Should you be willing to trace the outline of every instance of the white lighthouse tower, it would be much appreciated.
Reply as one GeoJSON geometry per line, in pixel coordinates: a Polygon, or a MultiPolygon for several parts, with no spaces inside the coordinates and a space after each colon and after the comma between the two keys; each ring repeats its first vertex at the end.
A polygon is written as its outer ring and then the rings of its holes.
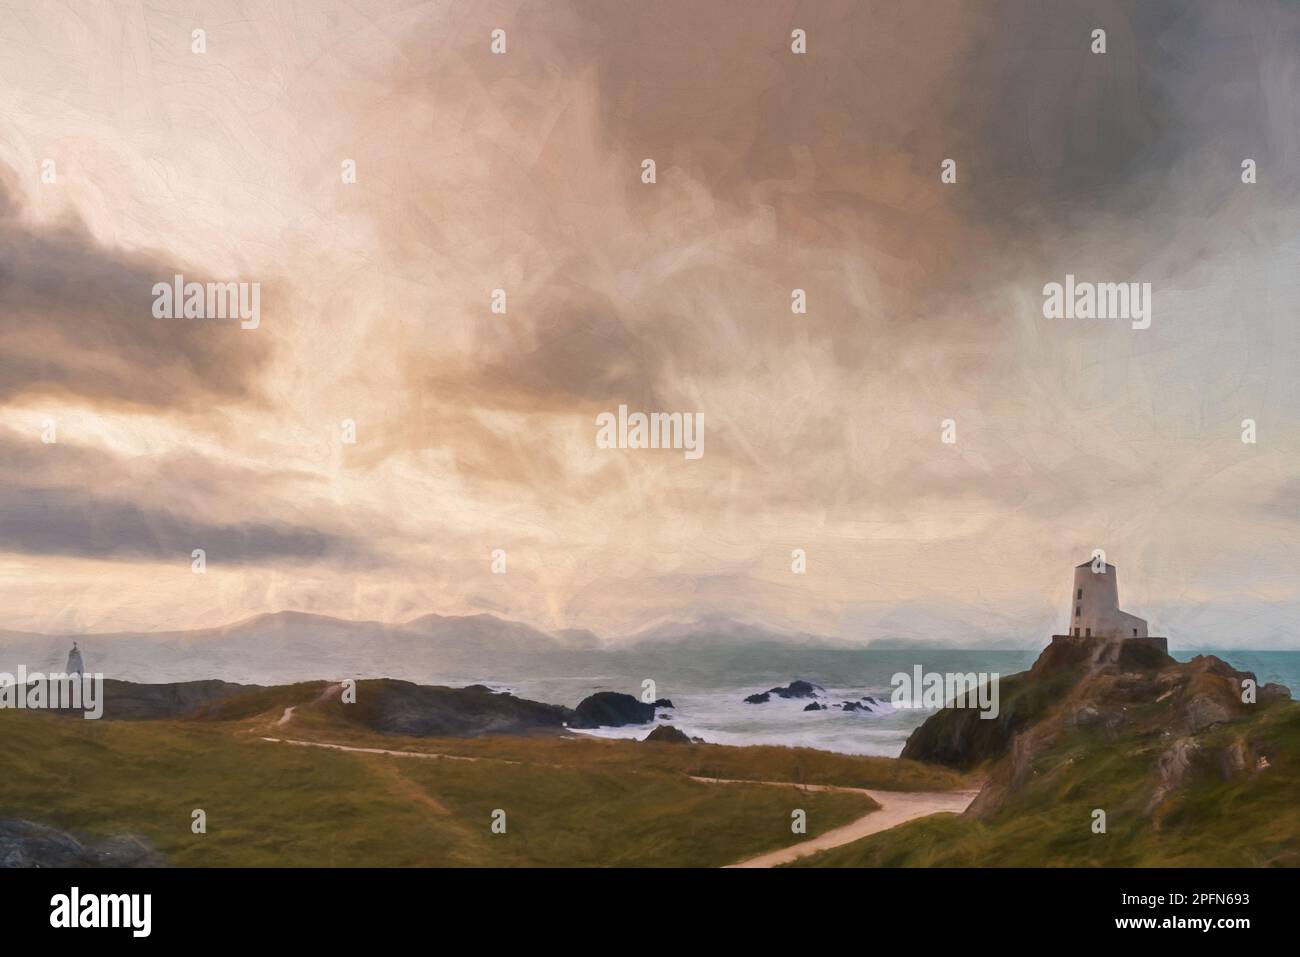
{"type": "Polygon", "coordinates": [[[1104,557],[1099,554],[1094,559],[1077,566],[1074,572],[1074,586],[1070,623],[1066,633],[1075,637],[1148,638],[1148,627],[1146,620],[1119,610],[1116,567],[1105,562],[1104,557]]]}

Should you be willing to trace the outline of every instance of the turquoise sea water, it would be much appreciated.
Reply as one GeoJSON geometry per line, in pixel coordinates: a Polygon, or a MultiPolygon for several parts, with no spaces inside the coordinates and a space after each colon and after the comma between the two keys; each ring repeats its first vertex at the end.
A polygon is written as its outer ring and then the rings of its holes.
{"type": "MultiPolygon", "coordinates": [[[[848,650],[758,646],[683,656],[669,649],[605,658],[594,674],[539,674],[524,680],[488,679],[491,684],[534,699],[572,705],[596,690],[622,691],[640,697],[644,680],[654,680],[654,695],[670,699],[675,706],[660,723],[670,723],[688,733],[714,743],[806,746],[846,753],[898,756],[909,734],[932,712],[923,709],[897,710],[882,708],[870,713],[838,710],[805,712],[806,699],[783,700],[774,696],[765,704],[745,704],[744,697],[800,678],[824,687],[823,704],[857,700],[868,694],[881,701],[890,700],[892,675],[921,667],[923,671],[1009,675],[1029,668],[1039,650],[848,650]]],[[[1300,651],[1218,651],[1207,649],[1241,670],[1254,671],[1261,682],[1279,682],[1300,693],[1300,651]]],[[[611,737],[643,737],[645,726],[600,730],[594,734],[611,737]]],[[[1201,651],[1174,651],[1174,657],[1186,661],[1201,651]]]]}

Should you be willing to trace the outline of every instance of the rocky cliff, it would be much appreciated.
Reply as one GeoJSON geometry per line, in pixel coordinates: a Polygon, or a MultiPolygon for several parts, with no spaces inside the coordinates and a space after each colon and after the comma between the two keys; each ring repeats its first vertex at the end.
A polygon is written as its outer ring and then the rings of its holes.
{"type": "Polygon", "coordinates": [[[1152,772],[1144,790],[1148,807],[1155,808],[1197,770],[1211,767],[1225,774],[1252,772],[1268,766],[1266,748],[1252,735],[1253,720],[1275,703],[1290,700],[1290,691],[1281,685],[1259,685],[1252,673],[1240,671],[1216,656],[1199,656],[1186,663],[1177,662],[1152,640],[1117,640],[1056,636],[1029,671],[1000,680],[1000,714],[987,720],[975,709],[943,709],[932,716],[910,736],[901,757],[968,770],[979,768],[986,772],[986,785],[968,813],[979,816],[991,813],[1021,792],[1029,780],[1049,770],[1064,773],[1063,766],[1082,758],[1085,749],[1119,743],[1132,750],[1150,750],[1152,772]]]}

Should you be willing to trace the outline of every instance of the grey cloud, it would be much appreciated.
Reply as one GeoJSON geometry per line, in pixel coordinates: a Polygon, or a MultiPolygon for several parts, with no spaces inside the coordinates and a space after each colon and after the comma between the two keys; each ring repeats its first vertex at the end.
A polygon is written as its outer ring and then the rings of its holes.
{"type": "MultiPolygon", "coordinates": [[[[210,560],[237,564],[291,560],[326,560],[348,563],[368,563],[377,560],[369,545],[345,528],[327,528],[298,519],[291,506],[281,504],[282,519],[268,520],[258,498],[284,503],[301,501],[310,484],[300,473],[255,471],[189,456],[168,455],[157,459],[123,459],[102,450],[61,441],[45,445],[34,432],[28,439],[16,434],[0,434],[0,551],[33,555],[68,555],[99,558],[133,557],[186,560],[193,548],[204,548],[210,560]],[[239,517],[223,521],[217,515],[239,517]]],[[[384,524],[370,516],[366,526],[368,538],[384,534],[384,524]]],[[[334,527],[341,516],[329,515],[334,527]]]]}
{"type": "Polygon", "coordinates": [[[31,394],[79,397],[98,404],[186,410],[208,403],[231,403],[255,397],[257,377],[269,359],[270,335],[240,329],[237,323],[212,323],[195,320],[159,320],[152,318],[152,285],[180,273],[188,280],[207,281],[200,271],[168,260],[165,255],[128,252],[101,244],[80,221],[68,220],[57,226],[36,225],[23,219],[20,199],[6,170],[0,166],[0,354],[0,402],[31,394]]]}
{"type": "Polygon", "coordinates": [[[181,515],[118,498],[102,497],[80,490],[8,486],[0,488],[0,550],[29,555],[64,555],[88,558],[145,558],[189,562],[192,550],[201,547],[210,563],[251,564],[281,560],[307,560],[363,558],[364,549],[357,543],[324,531],[281,523],[219,523],[181,515]]]}

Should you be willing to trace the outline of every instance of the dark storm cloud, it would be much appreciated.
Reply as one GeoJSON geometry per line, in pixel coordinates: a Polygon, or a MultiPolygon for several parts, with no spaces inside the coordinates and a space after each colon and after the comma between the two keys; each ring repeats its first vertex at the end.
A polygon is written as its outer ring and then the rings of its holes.
{"type": "Polygon", "coordinates": [[[87,558],[122,558],[188,561],[193,549],[203,548],[210,563],[251,564],[281,560],[339,559],[358,555],[360,549],[351,541],[318,530],[281,523],[219,523],[173,513],[117,498],[102,497],[82,489],[61,489],[0,486],[0,551],[32,555],[63,555],[87,558]]]}
{"type": "Polygon", "coordinates": [[[926,291],[957,292],[973,266],[986,277],[1044,234],[1105,217],[1137,220],[1172,191],[1179,203],[1165,215],[1210,209],[1235,187],[1242,157],[1271,160],[1269,189],[1298,183],[1287,154],[1296,146],[1295,50],[1300,46],[1300,4],[1273,2],[1241,8],[1214,2],[1089,0],[881,5],[854,2],[746,5],[743,15],[733,6],[670,1],[631,7],[582,7],[589,38],[571,55],[592,57],[599,75],[603,124],[611,146],[682,166],[708,185],[715,196],[744,206],[773,199],[771,186],[783,182],[797,195],[782,224],[816,242],[850,242],[885,225],[877,250],[944,264],[928,274],[926,291]],[[941,159],[957,159],[961,189],[899,192],[899,170],[936,185],[941,159]],[[807,30],[809,55],[789,55],[789,32],[795,26],[807,30]],[[1106,30],[1106,53],[1091,52],[1093,29],[1106,30]],[[809,179],[799,183],[797,152],[807,150],[809,179]],[[1215,186],[1184,181],[1196,171],[1215,186]],[[942,221],[944,210],[957,214],[957,224],[942,221]]]}
{"type": "Polygon", "coordinates": [[[37,439],[0,433],[0,552],[33,555],[65,555],[89,558],[187,559],[193,548],[204,548],[209,560],[237,564],[300,560],[371,561],[373,557],[361,538],[294,519],[298,514],[288,505],[281,509],[292,517],[268,521],[240,500],[273,495],[282,502],[292,486],[301,500],[303,477],[292,473],[269,473],[228,466],[191,456],[139,460],[119,458],[104,451],[60,442],[47,445],[37,439]],[[237,516],[231,521],[217,516],[237,516]]]}
{"type": "Polygon", "coordinates": [[[209,278],[158,255],[126,252],[98,242],[81,222],[72,219],[53,227],[26,222],[11,173],[0,166],[0,355],[0,403],[28,394],[82,398],[96,404],[188,410],[205,403],[232,403],[255,395],[255,380],[267,361],[271,340],[264,332],[240,329],[237,322],[154,319],[152,285],[180,273],[188,280],[205,281],[209,278]]]}
{"type": "MultiPolygon", "coordinates": [[[[1029,237],[1085,220],[1111,216],[1138,220],[1172,192],[1183,209],[1212,207],[1239,184],[1240,160],[1248,156],[1264,162],[1286,148],[1278,133],[1294,138],[1294,56],[1300,40],[1300,6],[1261,2],[1246,9],[1213,2],[1053,2],[1004,4],[998,30],[987,32],[954,71],[943,123],[952,152],[966,157],[974,189],[959,192],[963,210],[1029,237]],[[1089,37],[1098,28],[1106,30],[1107,53],[1093,54],[1089,37]],[[1189,188],[1183,177],[1200,172],[1207,180],[1189,188]],[[1290,104],[1289,117],[1278,116],[1276,99],[1290,104]],[[1273,74],[1281,63],[1291,63],[1290,76],[1273,74]]],[[[1284,166],[1273,169],[1272,187],[1295,177],[1284,166]]]]}

